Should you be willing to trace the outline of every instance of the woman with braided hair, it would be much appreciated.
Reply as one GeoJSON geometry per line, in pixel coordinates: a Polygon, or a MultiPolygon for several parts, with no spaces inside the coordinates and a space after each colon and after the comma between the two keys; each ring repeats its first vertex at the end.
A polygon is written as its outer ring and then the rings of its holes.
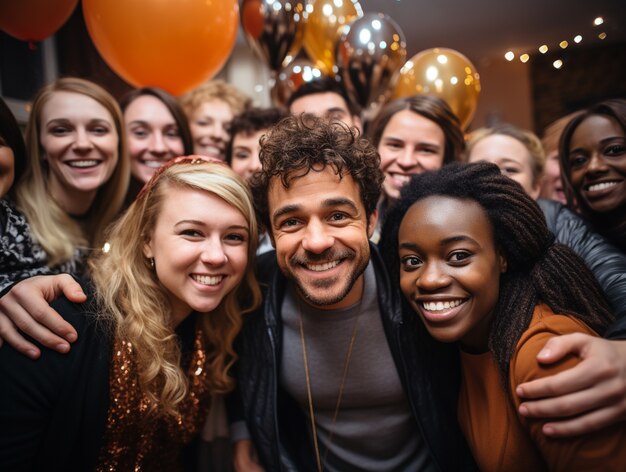
{"type": "Polygon", "coordinates": [[[568,333],[603,334],[613,317],[597,283],[582,261],[566,247],[554,242],[540,209],[519,185],[501,174],[496,165],[479,163],[470,165],[451,164],[438,171],[417,176],[403,189],[400,200],[389,213],[383,229],[382,253],[390,269],[390,275],[400,287],[406,299],[405,308],[415,311],[421,323],[415,323],[424,338],[424,356],[441,370],[438,342],[449,343],[457,350],[457,358],[445,370],[452,376],[460,365],[461,376],[458,397],[458,416],[460,424],[481,470],[590,470],[601,465],[603,470],[621,470],[626,460],[626,428],[620,424],[586,436],[555,441],[543,436],[541,422],[521,417],[517,411],[520,401],[513,393],[520,383],[554,374],[575,365],[579,360],[571,357],[556,365],[541,368],[535,357],[549,338],[568,333]]]}

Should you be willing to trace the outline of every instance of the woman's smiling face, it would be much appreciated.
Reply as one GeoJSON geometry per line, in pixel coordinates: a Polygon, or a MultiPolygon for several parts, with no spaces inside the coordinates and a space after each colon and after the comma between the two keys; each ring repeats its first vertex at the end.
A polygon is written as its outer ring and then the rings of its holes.
{"type": "Polygon", "coordinates": [[[438,124],[410,110],[403,110],[393,115],[384,129],[378,146],[378,150],[381,157],[381,170],[385,173],[384,192],[387,197],[393,200],[399,198],[401,188],[409,181],[411,176],[422,173],[426,171],[439,169],[443,165],[445,149],[445,134],[438,124]]]}
{"type": "Polygon", "coordinates": [[[403,293],[432,336],[442,342],[459,342],[470,350],[482,352],[486,349],[492,314],[498,300],[500,276],[506,269],[506,262],[496,248],[491,223],[481,206],[476,201],[442,196],[432,196],[418,201],[411,206],[404,217],[399,229],[400,284],[403,293]]]}
{"type": "Polygon", "coordinates": [[[586,205],[592,212],[603,213],[619,210],[626,214],[626,140],[624,131],[616,120],[611,117],[602,115],[591,115],[580,123],[571,136],[569,151],[570,179],[578,200],[586,205]]]}

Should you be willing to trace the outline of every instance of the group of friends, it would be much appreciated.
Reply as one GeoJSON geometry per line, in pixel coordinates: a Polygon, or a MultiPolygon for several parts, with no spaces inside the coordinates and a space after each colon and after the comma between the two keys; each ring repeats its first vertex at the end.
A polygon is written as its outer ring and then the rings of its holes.
{"type": "Polygon", "coordinates": [[[443,100],[427,96],[408,97],[385,104],[370,123],[363,124],[359,110],[332,79],[303,84],[289,99],[288,110],[254,108],[242,92],[221,81],[209,82],[178,100],[158,88],[135,89],[118,102],[102,88],[83,79],[64,78],[44,87],[34,98],[24,143],[20,129],[4,102],[0,102],[0,291],[0,470],[199,470],[208,418],[225,398],[232,447],[224,471],[622,470],[626,461],[626,105],[626,99],[607,100],[562,119],[546,132],[543,144],[533,133],[505,124],[472,132],[467,142],[457,118],[443,100]]]}

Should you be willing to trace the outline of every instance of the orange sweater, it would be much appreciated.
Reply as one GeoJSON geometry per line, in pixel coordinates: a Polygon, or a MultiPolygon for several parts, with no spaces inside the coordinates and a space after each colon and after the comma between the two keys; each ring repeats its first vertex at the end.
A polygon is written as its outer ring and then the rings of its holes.
{"type": "MultiPolygon", "coordinates": [[[[491,353],[476,355],[461,352],[463,377],[459,401],[459,421],[478,465],[483,472],[500,471],[590,471],[594,470],[611,471],[626,471],[626,424],[622,423],[589,435],[567,439],[550,439],[542,433],[541,428],[545,420],[529,420],[518,415],[517,408],[521,402],[516,396],[514,400],[503,389],[499,370],[491,353]]],[[[570,316],[554,314],[546,305],[537,305],[528,329],[522,334],[510,363],[509,384],[512,392],[521,383],[555,374],[576,365],[579,361],[574,355],[559,363],[545,367],[537,363],[536,356],[549,338],[563,334],[579,332],[595,335],[593,331],[582,322],[570,316]]]]}

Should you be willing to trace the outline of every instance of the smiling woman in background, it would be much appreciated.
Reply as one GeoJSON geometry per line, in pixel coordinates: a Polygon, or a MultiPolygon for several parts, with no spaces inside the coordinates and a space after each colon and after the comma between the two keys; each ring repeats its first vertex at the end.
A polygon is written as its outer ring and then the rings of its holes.
{"type": "Polygon", "coordinates": [[[626,252],[626,99],[614,99],[602,102],[589,108],[570,121],[563,132],[559,153],[561,161],[563,185],[568,204],[572,209],[577,205],[579,212],[591,223],[595,230],[626,252]]]}
{"type": "MultiPolygon", "coordinates": [[[[385,176],[383,191],[379,205],[379,222],[383,222],[387,211],[399,197],[401,189],[413,176],[429,170],[439,169],[446,164],[459,160],[464,149],[464,140],[459,121],[445,101],[433,96],[413,96],[392,101],[382,108],[368,128],[368,137],[379,152],[381,159],[381,168],[385,176]]],[[[372,240],[377,241],[379,229],[372,240]]]]}
{"type": "Polygon", "coordinates": [[[15,186],[15,207],[11,208],[10,223],[5,230],[7,247],[3,250],[1,289],[13,281],[37,274],[63,272],[80,274],[86,253],[104,243],[104,230],[120,212],[129,179],[129,162],[123,130],[121,111],[113,97],[100,87],[86,80],[75,78],[63,78],[43,87],[34,99],[26,133],[27,165],[23,176],[15,186]]]}
{"type": "Polygon", "coordinates": [[[230,138],[230,123],[235,115],[239,114],[251,105],[251,100],[236,87],[221,80],[212,80],[189,92],[181,98],[181,103],[187,115],[193,139],[194,153],[224,160],[226,146],[230,138]]]}
{"type": "Polygon", "coordinates": [[[176,98],[163,90],[151,86],[133,90],[123,97],[120,102],[123,113],[131,165],[131,180],[126,198],[126,207],[130,204],[145,183],[147,183],[156,170],[172,158],[193,153],[193,144],[189,127],[186,117],[176,98]]]}

